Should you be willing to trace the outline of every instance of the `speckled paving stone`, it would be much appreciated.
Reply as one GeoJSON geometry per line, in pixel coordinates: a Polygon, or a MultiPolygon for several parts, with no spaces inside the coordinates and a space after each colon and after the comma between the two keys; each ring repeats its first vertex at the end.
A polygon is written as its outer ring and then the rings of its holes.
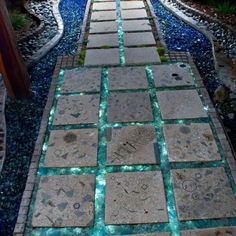
{"type": "Polygon", "coordinates": [[[146,76],[145,67],[116,67],[114,68],[110,68],[108,73],[109,79],[109,89],[112,90],[132,89],[147,89],[148,85],[146,76]]]}
{"type": "Polygon", "coordinates": [[[90,34],[88,38],[87,48],[98,47],[118,47],[118,35],[115,33],[111,34],[90,34]]]}
{"type": "Polygon", "coordinates": [[[202,162],[209,161],[220,160],[221,159],[214,137],[211,129],[209,124],[193,124],[189,125],[184,125],[180,124],[176,125],[164,125],[164,132],[165,140],[167,144],[167,148],[169,161],[174,162],[185,162],[198,161],[202,162]]]}
{"type": "Polygon", "coordinates": [[[152,111],[151,107],[150,100],[148,93],[111,93],[108,99],[108,122],[123,122],[148,121],[152,121],[153,119],[152,111]]]}
{"type": "Polygon", "coordinates": [[[159,158],[155,156],[154,146],[156,142],[156,137],[155,128],[150,126],[132,126],[130,127],[114,128],[110,130],[110,137],[107,137],[108,141],[107,146],[107,165],[120,165],[141,164],[157,164],[157,158],[159,158]]]}
{"type": "Polygon", "coordinates": [[[32,225],[34,227],[87,227],[93,225],[94,213],[94,199],[95,177],[94,175],[72,176],[60,175],[62,176],[49,176],[41,177],[38,191],[37,193],[35,206],[33,214],[32,225]]]}
{"type": "Polygon", "coordinates": [[[161,172],[157,171],[149,171],[145,172],[116,173],[108,174],[106,184],[106,193],[105,216],[105,224],[128,224],[149,223],[166,222],[168,221],[165,198],[163,182],[161,172]]]}
{"type": "Polygon", "coordinates": [[[144,64],[160,62],[160,58],[156,50],[156,47],[145,47],[143,48],[125,48],[124,53],[125,51],[125,63],[128,64],[144,64]]]}
{"type": "Polygon", "coordinates": [[[78,130],[67,130],[69,131],[59,130],[51,131],[50,136],[48,147],[46,154],[44,166],[48,167],[73,167],[92,166],[96,166],[97,162],[97,147],[98,145],[97,129],[82,129],[78,130]]]}
{"type": "Polygon", "coordinates": [[[204,110],[204,108],[200,98],[196,90],[178,90],[176,91],[163,91],[157,92],[157,96],[158,102],[160,106],[161,114],[163,119],[177,119],[194,118],[207,117],[207,113],[204,110]]]}
{"type": "Polygon", "coordinates": [[[173,181],[175,198],[177,209],[178,216],[179,220],[183,221],[187,220],[208,219],[230,217],[236,217],[236,200],[234,196],[231,188],[226,174],[223,168],[201,168],[199,169],[190,169],[172,170],[171,173],[173,181]]]}
{"type": "Polygon", "coordinates": [[[100,81],[101,75],[101,69],[91,68],[79,68],[81,69],[77,69],[67,70],[65,71],[63,83],[61,89],[61,93],[66,93],[85,92],[98,92],[100,91],[100,87],[101,79],[100,81]]]}
{"type": "Polygon", "coordinates": [[[123,20],[122,23],[122,28],[124,32],[139,31],[148,31],[146,30],[152,31],[152,30],[149,20],[123,20]]]}
{"type": "Polygon", "coordinates": [[[121,9],[130,9],[139,8],[143,8],[145,7],[143,1],[121,1],[120,3],[121,9]]]}
{"type": "Polygon", "coordinates": [[[101,33],[116,32],[117,30],[117,23],[114,21],[106,21],[104,22],[91,22],[90,24],[90,28],[89,32],[92,33],[101,33]]]}
{"type": "Polygon", "coordinates": [[[141,32],[137,33],[124,33],[124,46],[130,46],[147,45],[155,45],[156,43],[152,32],[141,32]]]}
{"type": "Polygon", "coordinates": [[[122,19],[134,19],[147,18],[147,13],[145,9],[141,9],[135,10],[131,9],[133,10],[121,10],[121,15],[122,19]]]}
{"type": "Polygon", "coordinates": [[[96,3],[97,2],[93,3],[93,5],[92,9],[95,10],[115,10],[116,8],[116,2],[104,2],[104,3],[102,2],[98,2],[96,3]]]}
{"type": "Polygon", "coordinates": [[[95,12],[92,12],[91,19],[93,21],[99,21],[112,20],[116,20],[116,11],[99,11],[95,12]]]}
{"type": "Polygon", "coordinates": [[[193,77],[190,71],[190,67],[187,65],[183,63],[178,63],[180,64],[156,65],[152,66],[153,75],[156,87],[162,87],[181,86],[185,86],[194,85],[193,77]],[[185,67],[180,67],[183,66],[185,67]]]}
{"type": "Polygon", "coordinates": [[[116,49],[94,49],[86,50],[85,62],[85,66],[94,65],[116,65],[120,64],[119,49],[115,48],[116,49]]]}
{"type": "Polygon", "coordinates": [[[181,232],[181,236],[235,236],[236,234],[236,227],[224,227],[220,228],[215,228],[207,229],[189,230],[183,231],[181,232]]]}
{"type": "Polygon", "coordinates": [[[53,125],[80,124],[91,123],[95,123],[99,120],[98,119],[99,95],[84,95],[80,96],[61,96],[58,101],[53,125]]]}

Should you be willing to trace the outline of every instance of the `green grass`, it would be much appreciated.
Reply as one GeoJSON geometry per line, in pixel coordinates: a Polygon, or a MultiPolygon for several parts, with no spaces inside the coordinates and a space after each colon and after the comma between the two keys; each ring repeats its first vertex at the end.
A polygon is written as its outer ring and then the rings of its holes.
{"type": "Polygon", "coordinates": [[[231,1],[223,1],[225,2],[216,4],[216,9],[217,13],[221,15],[232,14],[236,14],[236,6],[235,6],[231,3],[229,2],[231,1]]]}
{"type": "Polygon", "coordinates": [[[158,46],[157,51],[160,56],[164,56],[165,52],[165,48],[163,47],[159,47],[158,46]]]}
{"type": "Polygon", "coordinates": [[[112,47],[108,45],[107,45],[103,45],[99,48],[104,49],[108,49],[112,47]]]}
{"type": "Polygon", "coordinates": [[[78,63],[79,65],[83,65],[84,63],[86,52],[85,50],[84,50],[80,52],[79,57],[78,63]]]}
{"type": "Polygon", "coordinates": [[[17,11],[13,11],[9,13],[11,22],[12,25],[14,30],[20,30],[24,28],[28,25],[29,25],[30,21],[28,17],[27,19],[27,16],[17,11]]]}
{"type": "Polygon", "coordinates": [[[167,62],[168,62],[168,59],[164,56],[160,56],[160,59],[162,63],[167,62]]]}

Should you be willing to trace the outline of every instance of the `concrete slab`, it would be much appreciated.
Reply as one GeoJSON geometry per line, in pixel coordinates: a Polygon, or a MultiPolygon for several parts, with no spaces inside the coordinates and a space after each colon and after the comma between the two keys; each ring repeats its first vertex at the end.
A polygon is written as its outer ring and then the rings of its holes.
{"type": "Polygon", "coordinates": [[[118,47],[118,37],[117,33],[114,33],[110,34],[90,34],[88,38],[87,48],[104,47],[118,47]]]}
{"type": "Polygon", "coordinates": [[[168,157],[170,162],[192,162],[197,161],[201,162],[212,161],[220,160],[221,158],[211,129],[209,124],[195,124],[193,123],[189,125],[176,124],[178,125],[164,125],[164,131],[165,141],[167,145],[168,157]]]}
{"type": "Polygon", "coordinates": [[[148,19],[146,20],[123,20],[122,23],[122,27],[124,32],[141,31],[152,31],[152,29],[149,21],[148,19]]]}
{"type": "Polygon", "coordinates": [[[116,2],[94,2],[93,5],[92,9],[97,11],[98,10],[115,10],[116,8],[116,2]]]}
{"type": "Polygon", "coordinates": [[[94,65],[119,65],[120,63],[119,49],[115,49],[94,49],[86,50],[85,62],[85,66],[94,65]]]}
{"type": "Polygon", "coordinates": [[[153,75],[156,87],[166,87],[185,86],[194,85],[194,82],[193,77],[190,70],[190,66],[186,64],[182,63],[177,63],[179,64],[158,65],[156,65],[152,66],[153,75]]]}
{"type": "Polygon", "coordinates": [[[82,129],[78,130],[66,130],[68,131],[61,130],[57,130],[51,131],[49,140],[48,147],[45,158],[45,164],[44,162],[45,167],[76,167],[93,166],[97,166],[97,160],[98,134],[97,129],[82,129]]]}
{"type": "Polygon", "coordinates": [[[183,119],[194,118],[207,117],[207,113],[204,110],[204,108],[200,98],[196,90],[177,90],[175,91],[163,91],[157,92],[157,96],[158,102],[160,106],[161,114],[163,119],[183,119]]]}
{"type": "Polygon", "coordinates": [[[189,230],[183,231],[181,232],[181,236],[232,236],[236,235],[236,227],[232,227],[228,226],[230,227],[220,227],[207,229],[189,230]]]}
{"type": "Polygon", "coordinates": [[[90,28],[89,32],[92,33],[104,33],[117,32],[117,25],[116,21],[107,21],[103,22],[91,22],[90,24],[90,28]]]}
{"type": "Polygon", "coordinates": [[[94,175],[72,176],[60,175],[62,176],[47,176],[41,177],[38,191],[37,193],[35,206],[33,214],[32,227],[87,227],[93,225],[94,215],[94,199],[95,177],[94,175]]]}
{"type": "Polygon", "coordinates": [[[132,65],[133,64],[144,64],[155,63],[160,62],[160,58],[156,50],[156,47],[146,47],[142,48],[125,48],[124,52],[125,54],[125,63],[128,64],[132,65]]]}
{"type": "Polygon", "coordinates": [[[145,8],[144,2],[142,1],[121,1],[120,3],[121,9],[130,9],[145,8]]]}
{"type": "Polygon", "coordinates": [[[107,179],[106,186],[106,196],[105,219],[105,224],[128,224],[149,223],[168,222],[164,189],[162,177],[161,172],[157,171],[147,171],[145,172],[115,173],[108,174],[107,179]]]}
{"type": "Polygon", "coordinates": [[[179,221],[194,220],[213,219],[217,218],[236,217],[236,200],[235,198],[227,176],[224,170],[221,166],[220,168],[205,168],[173,170],[171,171],[171,175],[173,180],[174,192],[179,221]]]}
{"type": "Polygon", "coordinates": [[[141,46],[148,45],[156,45],[156,41],[155,40],[152,32],[140,32],[138,33],[124,33],[124,46],[134,46],[143,45],[141,46]]]}
{"type": "Polygon", "coordinates": [[[91,21],[101,21],[112,20],[116,20],[116,11],[98,11],[96,12],[92,12],[91,19],[91,21]]]}
{"type": "Polygon", "coordinates": [[[147,15],[146,9],[139,9],[135,10],[133,9],[131,10],[121,10],[121,18],[124,19],[140,19],[149,17],[147,15]]]}
{"type": "Polygon", "coordinates": [[[150,101],[149,94],[147,93],[112,93],[109,95],[108,102],[108,122],[125,122],[152,121],[153,119],[152,111],[150,101]]]}
{"type": "Polygon", "coordinates": [[[150,126],[131,126],[129,127],[116,128],[110,129],[110,137],[107,137],[108,142],[107,145],[107,165],[125,165],[146,164],[158,164],[158,157],[155,156],[155,148],[154,146],[156,142],[156,137],[155,128],[150,126]]]}
{"type": "Polygon", "coordinates": [[[146,76],[145,67],[115,67],[109,69],[108,78],[109,76],[109,89],[112,90],[134,89],[147,89],[148,85],[146,76]]]}
{"type": "Polygon", "coordinates": [[[91,123],[97,123],[98,119],[99,96],[100,95],[83,95],[81,96],[61,96],[58,101],[53,124],[56,125],[82,124],[91,123]]]}
{"type": "Polygon", "coordinates": [[[78,69],[66,70],[64,76],[63,84],[62,85],[61,89],[61,93],[66,93],[87,92],[99,92],[100,90],[101,76],[101,69],[94,68],[80,68],[78,69]]]}

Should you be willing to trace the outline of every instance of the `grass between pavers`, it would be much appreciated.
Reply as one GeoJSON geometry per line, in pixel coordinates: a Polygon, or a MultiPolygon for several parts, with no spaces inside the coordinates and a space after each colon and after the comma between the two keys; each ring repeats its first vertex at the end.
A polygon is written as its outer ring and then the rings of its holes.
{"type": "Polygon", "coordinates": [[[78,64],[80,65],[84,65],[84,62],[86,54],[86,50],[82,50],[79,55],[78,64]]]}

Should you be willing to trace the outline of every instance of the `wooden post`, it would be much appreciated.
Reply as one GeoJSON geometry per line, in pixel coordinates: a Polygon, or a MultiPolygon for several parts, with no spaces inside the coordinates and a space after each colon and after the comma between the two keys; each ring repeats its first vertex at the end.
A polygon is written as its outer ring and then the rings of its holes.
{"type": "Polygon", "coordinates": [[[6,87],[8,91],[9,96],[15,99],[19,99],[26,98],[30,97],[31,93],[30,88],[29,73],[28,75],[27,69],[23,62],[23,60],[18,51],[16,44],[16,42],[11,24],[6,6],[5,0],[0,0],[0,71],[3,77],[4,82],[6,87]]]}

